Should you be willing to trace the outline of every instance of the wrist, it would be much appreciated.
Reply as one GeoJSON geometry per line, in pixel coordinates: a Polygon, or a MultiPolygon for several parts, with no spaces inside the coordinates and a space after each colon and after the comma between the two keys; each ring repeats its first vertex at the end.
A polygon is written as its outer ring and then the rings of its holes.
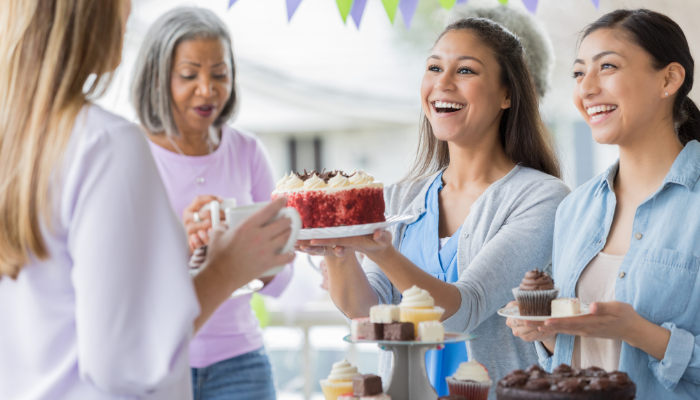
{"type": "Polygon", "coordinates": [[[626,332],[621,339],[632,347],[639,348],[643,347],[644,339],[655,336],[655,330],[664,330],[666,329],[650,322],[638,315],[636,315],[635,319],[629,328],[625,330],[626,332]]]}
{"type": "Polygon", "coordinates": [[[370,253],[366,253],[366,256],[379,265],[386,265],[388,261],[394,258],[397,252],[397,250],[393,245],[389,245],[383,249],[370,253]]]}

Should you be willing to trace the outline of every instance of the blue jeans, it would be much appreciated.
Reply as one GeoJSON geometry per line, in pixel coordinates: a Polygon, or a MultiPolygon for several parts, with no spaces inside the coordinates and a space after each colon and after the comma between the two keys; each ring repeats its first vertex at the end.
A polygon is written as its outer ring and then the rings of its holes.
{"type": "Polygon", "coordinates": [[[191,368],[194,400],[275,400],[276,396],[271,366],[264,348],[222,361],[205,368],[191,368]]]}

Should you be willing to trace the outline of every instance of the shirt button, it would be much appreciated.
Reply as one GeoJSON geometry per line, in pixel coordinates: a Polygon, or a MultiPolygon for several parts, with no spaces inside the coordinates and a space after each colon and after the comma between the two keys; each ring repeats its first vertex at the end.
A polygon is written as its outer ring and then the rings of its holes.
{"type": "Polygon", "coordinates": [[[620,272],[619,274],[619,278],[622,279],[626,276],[625,272],[620,272]]]}
{"type": "Polygon", "coordinates": [[[642,234],[638,232],[638,233],[635,234],[635,238],[638,240],[640,240],[643,236],[642,234]]]}

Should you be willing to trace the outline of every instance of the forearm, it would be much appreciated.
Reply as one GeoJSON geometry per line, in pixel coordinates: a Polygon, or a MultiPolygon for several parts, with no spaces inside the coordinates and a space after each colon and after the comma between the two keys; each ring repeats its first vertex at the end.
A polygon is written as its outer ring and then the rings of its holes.
{"type": "Polygon", "coordinates": [[[414,264],[393,247],[389,247],[380,255],[369,256],[382,270],[395,287],[401,292],[405,291],[415,285],[429,292],[435,301],[435,305],[445,309],[442,319],[443,321],[455,314],[459,309],[461,305],[461,293],[457,287],[452,284],[444,282],[434,277],[421,269],[414,264]]]}
{"type": "Polygon", "coordinates": [[[378,304],[379,300],[367,277],[362,269],[353,251],[349,251],[342,257],[337,257],[333,255],[325,257],[327,267],[329,291],[331,298],[337,307],[349,318],[369,317],[369,309],[373,306],[378,304]]]}
{"type": "Polygon", "coordinates": [[[200,308],[200,315],[195,319],[194,326],[195,335],[221,304],[238,288],[244,286],[247,282],[243,279],[238,279],[234,282],[231,281],[230,277],[223,275],[215,268],[210,265],[203,265],[202,270],[194,277],[193,281],[200,308]]]}
{"type": "Polygon", "coordinates": [[[631,346],[638,348],[646,353],[659,360],[664,359],[671,335],[671,331],[646,320],[639,315],[637,320],[634,324],[632,328],[628,330],[629,333],[622,339],[631,346]]]}

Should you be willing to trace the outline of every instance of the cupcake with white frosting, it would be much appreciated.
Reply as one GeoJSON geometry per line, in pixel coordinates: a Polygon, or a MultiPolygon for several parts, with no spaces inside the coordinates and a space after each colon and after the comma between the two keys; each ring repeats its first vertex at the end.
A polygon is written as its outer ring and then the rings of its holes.
{"type": "Polygon", "coordinates": [[[443,308],[434,306],[434,300],[426,290],[421,289],[414,285],[413,287],[403,292],[402,296],[402,300],[399,305],[401,322],[411,322],[414,324],[415,334],[417,337],[419,323],[425,321],[439,321],[445,311],[443,308]]]}
{"type": "Polygon", "coordinates": [[[353,394],[353,377],[360,374],[358,371],[357,367],[351,365],[346,359],[343,360],[332,365],[332,369],[327,379],[321,380],[320,383],[324,396],[326,400],[337,400],[339,395],[349,394],[353,394]]]}
{"type": "Polygon", "coordinates": [[[453,376],[446,378],[450,395],[460,395],[472,400],[487,400],[492,382],[484,365],[474,361],[462,362],[453,376]]]}

